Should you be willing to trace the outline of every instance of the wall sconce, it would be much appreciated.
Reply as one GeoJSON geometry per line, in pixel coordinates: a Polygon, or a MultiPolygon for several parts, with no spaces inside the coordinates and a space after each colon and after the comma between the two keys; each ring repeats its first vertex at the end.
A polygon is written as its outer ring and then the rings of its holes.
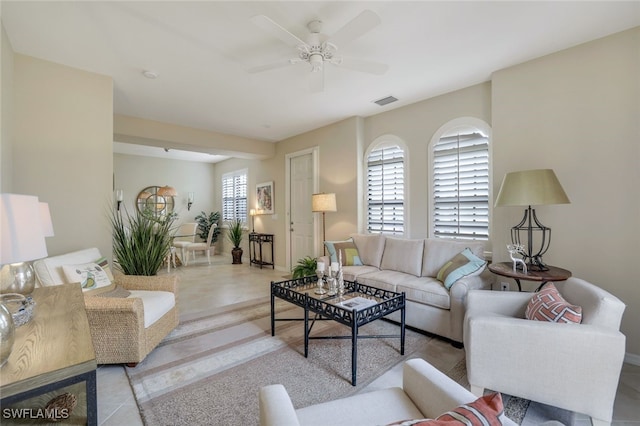
{"type": "Polygon", "coordinates": [[[189,192],[188,195],[188,201],[187,205],[189,211],[194,201],[194,192],[189,192]]]}
{"type": "Polygon", "coordinates": [[[123,191],[122,189],[118,189],[117,188],[116,193],[117,211],[121,210],[120,209],[121,204],[123,201],[123,191]]]}

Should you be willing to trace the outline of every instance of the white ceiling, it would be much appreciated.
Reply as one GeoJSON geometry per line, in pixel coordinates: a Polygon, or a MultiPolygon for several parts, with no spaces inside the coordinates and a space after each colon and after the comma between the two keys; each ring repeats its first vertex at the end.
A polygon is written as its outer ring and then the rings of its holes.
{"type": "Polygon", "coordinates": [[[39,2],[2,0],[1,6],[2,19],[14,51],[20,53],[113,77],[115,113],[273,142],[353,116],[368,116],[488,80],[494,71],[636,26],[640,25],[640,2],[555,2],[357,1],[312,2],[308,1],[143,1],[39,2]],[[338,52],[344,55],[389,64],[389,70],[383,75],[371,75],[326,64],[325,91],[316,94],[309,89],[309,64],[301,64],[254,74],[246,73],[246,69],[294,56],[296,51],[249,21],[252,16],[264,14],[304,40],[307,34],[306,23],[314,19],[323,20],[323,33],[330,36],[365,9],[377,12],[382,23],[338,52]],[[390,94],[400,100],[383,108],[372,102],[390,94]],[[142,75],[143,69],[157,72],[158,78],[149,80],[142,75]]]}

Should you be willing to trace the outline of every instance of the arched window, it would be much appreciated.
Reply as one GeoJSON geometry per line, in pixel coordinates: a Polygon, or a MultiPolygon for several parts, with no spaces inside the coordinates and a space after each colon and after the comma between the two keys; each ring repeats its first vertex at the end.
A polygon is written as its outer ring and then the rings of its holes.
{"type": "Polygon", "coordinates": [[[430,234],[435,237],[442,238],[477,239],[486,241],[489,237],[490,189],[489,144],[490,132],[485,122],[471,118],[461,118],[448,123],[437,132],[431,143],[431,180],[430,189],[431,221],[430,234]]]}
{"type": "Polygon", "coordinates": [[[366,221],[367,231],[371,233],[381,233],[393,235],[404,235],[406,231],[405,226],[405,153],[404,144],[397,138],[390,136],[386,136],[373,143],[366,157],[366,221]]]}

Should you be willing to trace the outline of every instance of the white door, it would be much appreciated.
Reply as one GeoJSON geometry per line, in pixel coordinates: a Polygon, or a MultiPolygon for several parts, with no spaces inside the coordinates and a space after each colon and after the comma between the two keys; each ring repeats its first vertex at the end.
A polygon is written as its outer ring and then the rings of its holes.
{"type": "Polygon", "coordinates": [[[311,197],[313,193],[313,177],[314,173],[313,168],[313,157],[311,152],[299,155],[290,157],[290,213],[289,217],[290,253],[290,264],[292,268],[297,264],[298,260],[306,256],[310,256],[315,257],[314,242],[314,218],[311,209],[311,197]]]}

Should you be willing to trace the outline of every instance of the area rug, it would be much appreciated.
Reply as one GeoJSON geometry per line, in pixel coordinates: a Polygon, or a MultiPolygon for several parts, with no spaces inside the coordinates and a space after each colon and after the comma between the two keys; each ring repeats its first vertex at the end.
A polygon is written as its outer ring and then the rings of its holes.
{"type": "MultiPolygon", "coordinates": [[[[224,426],[257,425],[259,421],[258,390],[264,385],[282,383],[289,393],[295,407],[302,407],[354,394],[404,360],[423,356],[431,343],[439,344],[438,340],[407,329],[404,356],[400,355],[398,339],[361,339],[358,344],[357,388],[351,385],[351,340],[311,340],[308,359],[304,357],[303,326],[300,321],[276,322],[276,337],[270,333],[270,304],[268,298],[261,298],[219,309],[181,323],[146,359],[135,367],[126,369],[144,423],[148,426],[186,424],[212,424],[224,426]]],[[[455,351],[460,360],[443,371],[465,386],[466,374],[463,351],[444,343],[445,351],[455,351]]],[[[331,321],[318,321],[314,326],[312,335],[349,335],[349,329],[331,321]]],[[[384,321],[376,321],[360,329],[360,334],[396,334],[398,325],[384,321]]],[[[302,311],[288,303],[277,300],[277,318],[300,318],[302,311]]],[[[512,404],[507,403],[507,410],[523,403],[514,399],[512,404]]],[[[520,409],[523,418],[528,407],[520,409]]],[[[509,415],[515,420],[517,416],[515,411],[509,415]]]]}

